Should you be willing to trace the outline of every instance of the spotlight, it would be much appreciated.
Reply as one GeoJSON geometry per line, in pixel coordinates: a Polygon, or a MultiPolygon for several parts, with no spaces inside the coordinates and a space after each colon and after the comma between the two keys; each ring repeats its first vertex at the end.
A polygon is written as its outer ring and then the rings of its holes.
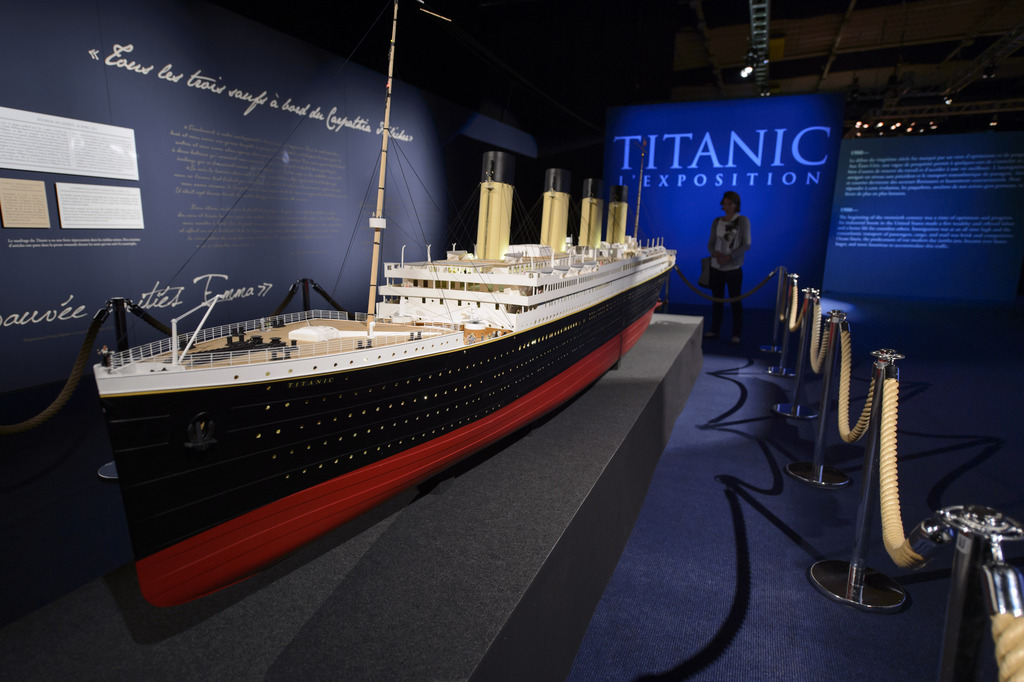
{"type": "Polygon", "coordinates": [[[990,79],[995,77],[995,65],[989,64],[984,68],[982,76],[983,79],[990,79]]]}
{"type": "Polygon", "coordinates": [[[995,127],[998,126],[997,116],[995,115],[994,114],[988,125],[991,127],[995,127]]]}
{"type": "Polygon", "coordinates": [[[953,99],[951,96],[948,96],[944,97],[943,101],[946,105],[950,105],[953,103],[953,99]]]}
{"type": "Polygon", "coordinates": [[[745,65],[741,71],[740,74],[742,78],[747,78],[754,70],[757,65],[757,55],[751,50],[746,54],[745,61],[745,65]]]}

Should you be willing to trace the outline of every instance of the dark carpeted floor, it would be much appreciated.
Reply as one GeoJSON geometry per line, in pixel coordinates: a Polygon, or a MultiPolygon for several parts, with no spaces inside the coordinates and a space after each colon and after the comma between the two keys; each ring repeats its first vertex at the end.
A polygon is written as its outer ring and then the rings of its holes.
{"type": "MultiPolygon", "coordinates": [[[[840,441],[833,401],[825,441],[825,461],[848,474],[853,484],[836,490],[817,490],[785,474],[788,462],[811,462],[818,423],[775,416],[770,407],[791,401],[794,379],[768,376],[764,370],[779,360],[757,348],[771,341],[771,322],[751,311],[755,323],[743,345],[704,341],[704,368],[657,469],[636,526],[579,649],[569,680],[836,680],[937,679],[954,549],[944,547],[932,562],[916,573],[896,567],[883,549],[878,512],[873,512],[867,565],[897,580],[909,594],[904,608],[893,614],[868,613],[828,600],[808,582],[807,570],[822,559],[851,560],[865,446],[840,441]]],[[[854,364],[851,391],[852,424],[865,399],[872,350],[891,348],[900,352],[899,476],[905,532],[939,508],[961,504],[984,504],[1024,522],[1024,440],[1016,423],[1021,413],[1020,382],[1024,377],[1024,316],[1019,305],[985,306],[828,300],[824,309],[844,309],[851,320],[854,364]]],[[[806,370],[799,404],[818,408],[822,378],[806,370]]],[[[985,634],[978,680],[996,680],[990,636],[985,634]]],[[[1004,550],[1012,565],[1024,566],[1024,542],[1006,544],[1004,550]]],[[[795,361],[795,335],[786,367],[795,361]]],[[[833,380],[832,399],[838,394],[838,373],[833,380]]]]}

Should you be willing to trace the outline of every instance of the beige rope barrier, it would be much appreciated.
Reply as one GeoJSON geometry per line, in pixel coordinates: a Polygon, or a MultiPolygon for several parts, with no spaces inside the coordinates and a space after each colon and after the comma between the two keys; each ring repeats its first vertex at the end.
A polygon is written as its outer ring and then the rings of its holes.
{"type": "Polygon", "coordinates": [[[856,424],[852,430],[849,425],[849,397],[852,363],[852,349],[850,330],[843,330],[840,335],[841,349],[841,366],[838,404],[838,427],[841,438],[848,443],[853,443],[861,438],[869,425],[873,400],[875,380],[873,376],[869,385],[866,401],[856,424]]]}
{"type": "Polygon", "coordinates": [[[822,319],[820,298],[815,301],[813,309],[813,323],[812,336],[810,344],[810,364],[812,371],[816,374],[820,374],[826,355],[829,342],[830,325],[826,328],[824,336],[822,334],[822,327],[824,323],[822,319]]]}
{"type": "Polygon", "coordinates": [[[798,306],[798,294],[797,287],[793,286],[791,293],[790,318],[789,325],[789,331],[794,332],[798,331],[802,323],[803,317],[808,306],[808,298],[805,296],[803,307],[798,306]]]}
{"type": "Polygon", "coordinates": [[[999,682],[1021,682],[1024,678],[1024,617],[1016,616],[1010,613],[1002,613],[992,616],[992,634],[995,645],[995,656],[999,669],[999,682]]]}
{"type": "Polygon", "coordinates": [[[883,542],[888,553],[896,565],[903,568],[915,568],[924,564],[925,559],[914,551],[904,535],[899,496],[897,460],[897,436],[896,427],[898,416],[898,396],[899,384],[898,379],[892,378],[884,380],[882,390],[882,401],[880,423],[879,482],[883,542]]]}
{"type": "MultiPolygon", "coordinates": [[[[898,567],[916,569],[928,561],[913,549],[911,540],[904,536],[899,497],[897,459],[898,379],[894,377],[883,381],[879,425],[879,479],[883,542],[891,558],[898,567]]],[[[1018,575],[1017,587],[1002,595],[1017,594],[1008,604],[993,598],[990,604],[991,628],[1000,682],[1024,682],[1024,616],[1020,608],[1020,584],[1018,575]]],[[[960,651],[952,649],[944,654],[940,679],[960,679],[957,671],[961,669],[960,651]]],[[[961,593],[955,583],[947,616],[947,643],[950,636],[950,615],[960,613],[953,607],[965,608],[957,627],[967,627],[970,622],[961,593]],[[955,600],[953,594],[961,595],[955,600]]],[[[954,508],[949,508],[939,513],[945,520],[945,526],[956,526],[954,508]]],[[[988,550],[999,563],[1003,561],[996,534],[987,541],[996,543],[988,550]]],[[[956,561],[974,561],[966,557],[971,551],[963,550],[956,561]]],[[[996,582],[986,582],[987,588],[1000,592],[996,582]]],[[[978,585],[965,582],[960,589],[977,589],[978,585]]],[[[971,575],[960,570],[955,561],[954,575],[971,575]]],[[[925,525],[923,521],[911,535],[918,535],[925,525]]],[[[974,508],[983,511],[992,512],[983,508],[974,508]]],[[[939,540],[938,536],[932,536],[932,540],[939,540]]],[[[1010,536],[1008,530],[1000,530],[1010,536]]]]}

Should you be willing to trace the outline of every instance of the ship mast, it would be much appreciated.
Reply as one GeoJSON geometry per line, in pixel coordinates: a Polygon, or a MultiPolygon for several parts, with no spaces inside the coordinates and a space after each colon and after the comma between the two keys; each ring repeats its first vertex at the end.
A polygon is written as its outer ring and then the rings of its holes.
{"type": "Polygon", "coordinates": [[[640,161],[638,185],[637,200],[637,206],[635,216],[633,239],[638,241],[638,229],[640,210],[640,205],[643,183],[643,177],[644,161],[646,150],[646,140],[641,147],[641,157],[640,161]]]}
{"type": "Polygon", "coordinates": [[[382,135],[381,157],[375,214],[370,219],[370,226],[374,231],[368,306],[367,307],[367,332],[372,334],[372,326],[374,322],[380,250],[381,232],[386,226],[386,221],[383,215],[387,152],[389,137],[390,115],[394,58],[397,23],[398,1],[394,0],[394,8],[392,30],[389,52],[385,110],[382,135]]]}

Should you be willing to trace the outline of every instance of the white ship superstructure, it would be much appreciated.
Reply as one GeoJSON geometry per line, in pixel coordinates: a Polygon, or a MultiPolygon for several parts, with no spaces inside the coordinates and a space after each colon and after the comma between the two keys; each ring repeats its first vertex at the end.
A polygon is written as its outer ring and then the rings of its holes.
{"type": "Polygon", "coordinates": [[[449,251],[447,260],[409,263],[390,263],[385,265],[386,284],[380,288],[384,299],[378,307],[379,316],[397,322],[412,321],[459,324],[484,333],[475,340],[484,340],[492,335],[524,330],[576,312],[610,298],[624,290],[662,274],[674,266],[675,255],[660,244],[642,246],[630,237],[625,244],[603,244],[597,248],[579,247],[562,254],[553,254],[550,246],[533,244],[511,246],[502,261],[471,258],[464,251],[449,251]]]}

